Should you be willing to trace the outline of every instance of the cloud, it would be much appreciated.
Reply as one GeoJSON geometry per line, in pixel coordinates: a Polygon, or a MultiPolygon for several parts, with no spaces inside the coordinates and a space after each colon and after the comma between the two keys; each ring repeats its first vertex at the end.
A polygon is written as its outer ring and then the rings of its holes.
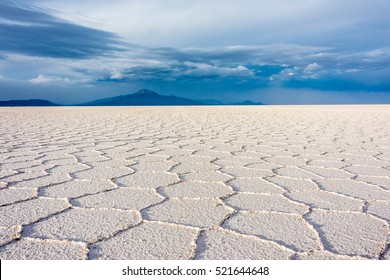
{"type": "Polygon", "coordinates": [[[82,59],[111,54],[116,51],[123,49],[124,44],[116,34],[79,25],[62,20],[51,15],[48,11],[35,6],[11,2],[4,2],[0,4],[0,51],[34,56],[63,58],[82,59]]]}
{"type": "Polygon", "coordinates": [[[390,4],[389,0],[378,0],[367,2],[367,0],[275,0],[271,1],[267,0],[198,0],[194,1],[162,0],[112,0],[108,1],[98,0],[69,0],[65,1],[55,0],[23,0],[27,2],[34,2],[62,12],[56,12],[59,16],[73,22],[78,22],[98,29],[102,28],[118,34],[130,41],[150,46],[193,47],[234,45],[241,44],[249,45],[281,43],[315,45],[362,50],[383,47],[389,44],[389,28],[390,20],[388,14],[390,4]]]}
{"type": "Polygon", "coordinates": [[[51,76],[47,76],[40,74],[35,78],[31,79],[30,78],[29,82],[35,84],[44,84],[61,83],[68,83],[71,81],[67,78],[63,78],[51,76]]]}

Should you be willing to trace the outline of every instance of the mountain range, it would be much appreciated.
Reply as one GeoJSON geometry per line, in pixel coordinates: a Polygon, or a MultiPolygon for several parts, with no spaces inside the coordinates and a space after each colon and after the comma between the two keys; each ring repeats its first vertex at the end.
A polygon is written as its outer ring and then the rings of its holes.
{"type": "Polygon", "coordinates": [[[38,106],[61,106],[59,105],[47,100],[37,99],[30,99],[28,100],[14,100],[4,101],[0,101],[0,107],[20,106],[29,106],[33,107],[38,106]]]}
{"type": "MultiPolygon", "coordinates": [[[[247,100],[242,102],[232,103],[223,103],[215,99],[199,100],[195,100],[187,98],[179,97],[172,95],[169,96],[165,95],[161,95],[153,91],[142,89],[132,94],[122,95],[101,99],[79,104],[75,104],[71,106],[183,106],[196,105],[200,106],[209,105],[264,105],[258,101],[257,103],[247,100]]],[[[0,101],[0,106],[62,106],[62,105],[53,103],[47,100],[35,99],[31,99],[29,100],[20,100],[0,101]]]]}

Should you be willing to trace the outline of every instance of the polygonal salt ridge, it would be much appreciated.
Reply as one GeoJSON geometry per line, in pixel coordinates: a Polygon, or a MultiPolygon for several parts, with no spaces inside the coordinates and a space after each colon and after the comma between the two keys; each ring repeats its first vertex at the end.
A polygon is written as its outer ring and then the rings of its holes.
{"type": "Polygon", "coordinates": [[[286,156],[272,156],[270,157],[264,158],[264,161],[284,166],[297,166],[306,165],[307,161],[308,160],[297,158],[298,157],[286,156]]]}
{"type": "Polygon", "coordinates": [[[256,169],[252,168],[240,167],[235,166],[233,167],[221,167],[220,171],[228,175],[232,176],[236,178],[238,177],[243,178],[253,178],[255,177],[260,178],[274,175],[272,171],[270,170],[256,169]]]}
{"type": "Polygon", "coordinates": [[[133,259],[155,259],[159,260],[166,259],[190,259],[193,253],[194,242],[199,230],[189,227],[158,222],[144,221],[133,227],[123,231],[111,238],[94,244],[90,246],[90,259],[133,259]]]}
{"type": "Polygon", "coordinates": [[[314,166],[310,166],[306,165],[307,166],[301,166],[300,168],[307,171],[311,172],[314,174],[316,174],[325,178],[342,179],[350,179],[357,175],[350,172],[345,171],[344,169],[334,168],[327,168],[314,166]]]}
{"type": "Polygon", "coordinates": [[[47,173],[51,173],[48,170],[53,167],[54,167],[54,165],[42,164],[39,165],[31,167],[24,168],[18,169],[18,172],[37,172],[42,171],[47,173]]]}
{"type": "Polygon", "coordinates": [[[359,176],[359,175],[353,179],[362,182],[367,183],[371,185],[374,185],[383,189],[388,190],[390,191],[390,178],[388,177],[384,177],[366,176],[359,176]]]}
{"type": "Polygon", "coordinates": [[[73,158],[54,159],[50,160],[46,160],[42,161],[46,164],[53,165],[61,165],[59,166],[66,165],[77,164],[77,162],[78,162],[76,157],[71,157],[73,158]]]}
{"type": "Polygon", "coordinates": [[[367,211],[367,213],[373,215],[377,217],[388,221],[389,223],[390,221],[390,201],[388,200],[384,201],[378,201],[368,202],[367,211]]]}
{"type": "Polygon", "coordinates": [[[350,166],[343,169],[346,170],[354,174],[359,175],[376,176],[389,177],[390,175],[390,171],[386,169],[381,167],[367,166],[359,166],[353,165],[355,166],[350,166]]]}
{"type": "Polygon", "coordinates": [[[232,154],[236,157],[250,158],[257,159],[261,159],[267,157],[269,157],[270,156],[264,153],[253,151],[248,151],[244,150],[242,151],[232,152],[232,154]]]}
{"type": "Polygon", "coordinates": [[[243,235],[224,229],[219,229],[217,230],[206,230],[201,232],[197,240],[197,245],[194,259],[223,259],[227,260],[238,259],[268,259],[272,260],[279,259],[286,259],[294,253],[292,251],[273,242],[263,240],[254,236],[243,235]]]}
{"type": "Polygon", "coordinates": [[[128,167],[108,166],[96,166],[86,170],[73,173],[72,174],[73,177],[77,179],[89,179],[98,180],[111,179],[120,177],[134,173],[134,170],[128,167]]]}
{"type": "Polygon", "coordinates": [[[363,200],[354,198],[337,193],[319,190],[320,191],[295,192],[287,193],[286,197],[294,201],[308,205],[312,209],[318,208],[326,210],[349,211],[362,211],[365,202],[363,200]]]}
{"type": "Polygon", "coordinates": [[[214,171],[219,169],[220,168],[218,165],[211,163],[201,163],[197,162],[193,163],[176,163],[175,161],[175,164],[169,171],[173,173],[179,174],[190,173],[208,171],[214,171]]]}
{"type": "Polygon", "coordinates": [[[260,193],[277,194],[281,194],[285,192],[285,190],[281,187],[271,183],[261,178],[235,178],[228,182],[227,185],[231,186],[234,190],[239,192],[241,193],[245,192],[250,193],[260,193]]]}
{"type": "Polygon", "coordinates": [[[10,163],[0,163],[0,169],[4,169],[13,170],[23,169],[39,165],[43,162],[42,161],[36,160],[33,160],[29,161],[25,161],[10,163]]]}
{"type": "Polygon", "coordinates": [[[79,163],[74,163],[76,164],[57,165],[50,168],[46,170],[47,172],[52,173],[74,173],[80,171],[86,170],[91,168],[90,166],[85,164],[79,163]]]}
{"type": "Polygon", "coordinates": [[[29,237],[45,239],[54,239],[61,240],[78,241],[90,243],[100,241],[113,236],[119,232],[129,228],[139,223],[141,219],[139,212],[135,211],[108,209],[96,209],[72,208],[55,215],[54,215],[35,223],[25,226],[22,235],[24,237],[29,237]]]}
{"type": "Polygon", "coordinates": [[[219,158],[218,158],[213,161],[212,162],[222,167],[233,167],[237,166],[239,167],[243,167],[249,164],[254,164],[264,162],[259,158],[244,157],[234,156],[229,156],[231,157],[219,158]]]}
{"type": "Polygon", "coordinates": [[[356,154],[352,154],[341,152],[326,152],[328,153],[324,154],[326,157],[338,159],[342,159],[347,161],[350,160],[363,160],[367,159],[367,156],[365,155],[356,154]]]}
{"type": "Polygon", "coordinates": [[[193,150],[185,149],[180,149],[176,147],[177,148],[166,149],[162,149],[152,154],[159,155],[177,156],[187,156],[191,155],[194,151],[193,150]]]}
{"type": "Polygon", "coordinates": [[[0,206],[11,204],[17,202],[26,200],[37,197],[37,189],[30,189],[12,188],[0,189],[0,206]]]}
{"type": "Polygon", "coordinates": [[[24,225],[29,224],[50,216],[71,207],[70,203],[65,199],[39,198],[36,198],[16,203],[0,207],[0,216],[5,218],[0,219],[0,226],[7,227],[18,225],[24,225]]]}
{"type": "Polygon", "coordinates": [[[206,151],[211,150],[211,149],[216,146],[206,144],[196,143],[189,143],[185,144],[181,144],[184,145],[181,147],[188,150],[197,151],[206,151]]]}
{"type": "Polygon", "coordinates": [[[165,172],[170,170],[173,166],[177,165],[177,163],[173,161],[143,161],[139,162],[134,162],[131,166],[131,168],[137,171],[150,172],[165,172]]]}
{"type": "Polygon", "coordinates": [[[330,161],[320,160],[309,160],[309,163],[308,161],[307,166],[321,167],[326,168],[332,168],[339,169],[345,167],[350,166],[350,164],[346,162],[340,161],[334,161],[328,160],[330,161]]]}
{"type": "Polygon", "coordinates": [[[93,167],[106,167],[110,168],[123,167],[127,167],[131,168],[131,164],[132,165],[137,162],[135,160],[123,159],[110,159],[106,161],[104,161],[89,163],[86,165],[93,167]]]}
{"type": "Polygon", "coordinates": [[[306,170],[304,170],[298,167],[293,166],[287,167],[277,168],[272,171],[278,176],[281,176],[294,178],[299,179],[310,179],[315,180],[322,179],[323,177],[313,173],[306,170]]]}
{"type": "Polygon", "coordinates": [[[157,193],[155,189],[144,189],[122,188],[110,190],[72,200],[71,203],[76,206],[87,208],[117,209],[128,210],[136,210],[138,211],[156,204],[164,200],[165,198],[157,193]]]}
{"type": "Polygon", "coordinates": [[[320,250],[316,250],[314,251],[300,253],[295,254],[292,259],[297,260],[365,260],[366,258],[344,255],[336,254],[326,251],[320,250]]]}
{"type": "Polygon", "coordinates": [[[233,156],[231,152],[225,151],[219,151],[210,150],[206,151],[196,151],[191,154],[194,156],[206,157],[221,158],[219,159],[229,158],[233,156]]]}
{"type": "Polygon", "coordinates": [[[378,159],[380,160],[389,161],[390,161],[390,153],[383,153],[374,157],[378,159]]]}
{"type": "Polygon", "coordinates": [[[27,180],[31,179],[35,179],[41,177],[47,176],[48,174],[48,173],[41,171],[35,171],[33,172],[24,172],[20,173],[8,172],[12,174],[6,176],[6,177],[1,178],[1,181],[9,183],[13,183],[27,180]]]}
{"type": "MultiPolygon", "coordinates": [[[[12,175],[18,174],[22,173],[17,171],[11,170],[4,170],[0,169],[0,179],[2,180],[3,178],[11,176],[12,175]]],[[[8,182],[3,182],[1,183],[5,184],[8,182]]]]}
{"type": "Polygon", "coordinates": [[[229,206],[238,211],[265,211],[285,213],[293,213],[304,214],[309,212],[309,208],[307,205],[290,200],[285,197],[281,195],[268,194],[250,193],[238,193],[224,200],[225,204],[229,206]]]}
{"type": "Polygon", "coordinates": [[[115,183],[122,187],[145,188],[157,188],[167,186],[181,181],[177,174],[172,173],[168,172],[142,172],[138,171],[138,172],[125,176],[121,177],[114,180],[115,183]]]}
{"type": "Polygon", "coordinates": [[[215,146],[210,150],[208,151],[215,151],[220,152],[218,151],[225,152],[238,152],[242,151],[242,146],[228,145],[224,144],[226,145],[221,145],[215,146]]]}
{"type": "Polygon", "coordinates": [[[258,163],[250,163],[245,165],[244,167],[256,169],[270,170],[271,172],[274,169],[279,168],[284,166],[278,164],[270,163],[260,160],[259,159],[258,163]]]}
{"type": "Polygon", "coordinates": [[[301,215],[288,213],[256,212],[248,212],[244,211],[231,215],[222,225],[223,228],[229,229],[242,234],[253,235],[265,240],[273,241],[283,246],[295,251],[302,251],[322,249],[322,245],[318,236],[318,234],[310,224],[306,222],[301,215]]]}
{"type": "Polygon", "coordinates": [[[246,150],[249,151],[259,152],[268,156],[293,156],[296,154],[294,153],[288,152],[284,150],[279,148],[275,148],[267,145],[268,146],[258,146],[252,147],[248,146],[247,145],[246,150]]]}
{"type": "Polygon", "coordinates": [[[312,224],[319,234],[323,243],[325,250],[338,254],[377,259],[384,250],[386,246],[389,233],[388,223],[382,220],[364,213],[354,212],[350,212],[314,210],[306,216],[308,221],[312,224]]]}
{"type": "Polygon", "coordinates": [[[86,244],[80,242],[76,242],[53,240],[45,240],[30,238],[22,238],[22,239],[8,244],[1,248],[0,249],[0,259],[19,260],[82,260],[87,258],[88,250],[86,244]]]}
{"type": "Polygon", "coordinates": [[[218,226],[223,221],[233,212],[233,209],[227,207],[218,199],[179,198],[170,198],[157,205],[145,209],[141,211],[144,218],[144,220],[159,221],[201,228],[210,228],[218,226]]]}
{"type": "Polygon", "coordinates": [[[215,182],[226,182],[234,178],[233,176],[226,174],[217,170],[213,171],[206,171],[191,173],[187,173],[180,176],[186,181],[194,181],[215,182]]]}
{"type": "Polygon", "coordinates": [[[86,164],[91,163],[102,162],[110,160],[110,158],[106,156],[100,155],[93,155],[89,156],[76,156],[77,159],[79,163],[84,163],[86,164]]]}
{"type": "MultiPolygon", "coordinates": [[[[68,154],[63,152],[64,151],[58,151],[60,152],[50,153],[46,153],[39,158],[40,161],[51,163],[52,162],[58,161],[63,162],[61,161],[65,162],[70,161],[67,163],[71,163],[74,162],[75,158],[76,157],[72,154],[68,154]]],[[[54,162],[53,164],[55,164],[54,162]]]]}
{"type": "Polygon", "coordinates": [[[42,156],[43,155],[35,154],[37,155],[19,156],[15,156],[9,157],[5,159],[2,160],[2,163],[15,163],[28,161],[41,160],[42,156]]]}
{"type": "Polygon", "coordinates": [[[172,161],[168,155],[163,155],[147,154],[143,154],[145,155],[141,155],[131,158],[130,159],[140,163],[143,162],[156,162],[165,161],[169,159],[169,161],[172,161]]]}
{"type": "Polygon", "coordinates": [[[366,200],[390,200],[390,191],[384,189],[374,185],[367,183],[354,180],[327,179],[325,180],[316,180],[317,185],[323,190],[342,194],[354,198],[366,200]]]}
{"type": "Polygon", "coordinates": [[[48,186],[66,182],[71,180],[72,179],[68,174],[58,173],[49,173],[48,175],[41,177],[31,179],[22,181],[14,182],[10,183],[10,186],[14,187],[29,188],[35,188],[46,187],[48,186]]]}
{"type": "Polygon", "coordinates": [[[189,155],[187,155],[189,156],[172,156],[168,159],[171,161],[173,161],[179,163],[210,163],[217,158],[209,156],[206,156],[189,155]]]}
{"type": "Polygon", "coordinates": [[[39,196],[43,196],[57,198],[74,198],[81,197],[85,195],[93,194],[117,188],[119,187],[113,183],[109,180],[77,180],[77,179],[68,182],[52,186],[44,187],[45,188],[40,188],[39,192],[39,196]]]}
{"type": "Polygon", "coordinates": [[[13,240],[20,238],[20,235],[22,228],[21,226],[14,226],[10,227],[0,227],[0,246],[2,246],[12,241],[13,240]]]}
{"type": "Polygon", "coordinates": [[[349,165],[358,166],[367,166],[376,167],[380,167],[387,168],[385,167],[389,165],[389,162],[384,160],[379,160],[375,158],[366,158],[368,159],[350,160],[345,160],[349,165]]]}
{"type": "Polygon", "coordinates": [[[157,147],[151,147],[147,148],[135,148],[131,150],[126,154],[136,156],[141,156],[147,154],[154,154],[161,150],[157,147]]]}
{"type": "Polygon", "coordinates": [[[74,156],[81,157],[89,157],[102,155],[102,152],[98,151],[94,145],[93,147],[83,148],[79,149],[81,150],[79,151],[71,154],[74,156]]]}
{"type": "MultiPolygon", "coordinates": [[[[19,150],[19,151],[14,148],[10,148],[9,150],[5,150],[5,154],[4,155],[11,160],[12,163],[12,158],[18,158],[18,157],[22,158],[25,156],[37,156],[37,154],[38,153],[29,151],[30,149],[29,147],[28,150],[19,150]]],[[[2,158],[2,160],[6,160],[6,158],[2,158]]],[[[8,162],[7,160],[6,162],[8,162]]]]}
{"type": "Polygon", "coordinates": [[[185,182],[180,182],[171,186],[163,187],[160,190],[162,194],[171,198],[173,197],[182,198],[220,198],[235,193],[230,187],[223,183],[219,182],[209,183],[211,182],[187,181],[185,182]]]}

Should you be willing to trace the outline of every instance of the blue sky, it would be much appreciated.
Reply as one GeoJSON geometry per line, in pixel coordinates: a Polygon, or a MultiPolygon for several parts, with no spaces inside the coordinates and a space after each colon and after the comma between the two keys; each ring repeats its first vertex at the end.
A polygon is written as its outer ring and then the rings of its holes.
{"type": "Polygon", "coordinates": [[[131,93],[141,88],[148,88],[164,94],[200,99],[214,98],[227,102],[249,99],[272,104],[341,103],[390,103],[390,0],[272,0],[216,0],[212,1],[146,0],[111,1],[91,0],[80,1],[32,0],[26,1],[0,1],[0,100],[38,98],[69,104],[122,94],[131,93]]]}

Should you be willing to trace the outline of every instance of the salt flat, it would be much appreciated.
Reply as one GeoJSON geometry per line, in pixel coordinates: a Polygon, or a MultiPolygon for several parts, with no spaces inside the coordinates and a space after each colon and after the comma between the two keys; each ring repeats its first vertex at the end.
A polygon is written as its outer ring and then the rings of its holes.
{"type": "Polygon", "coordinates": [[[78,107],[0,108],[0,259],[390,259],[390,105],[360,105],[356,106],[278,106],[234,107],[78,107]]]}

